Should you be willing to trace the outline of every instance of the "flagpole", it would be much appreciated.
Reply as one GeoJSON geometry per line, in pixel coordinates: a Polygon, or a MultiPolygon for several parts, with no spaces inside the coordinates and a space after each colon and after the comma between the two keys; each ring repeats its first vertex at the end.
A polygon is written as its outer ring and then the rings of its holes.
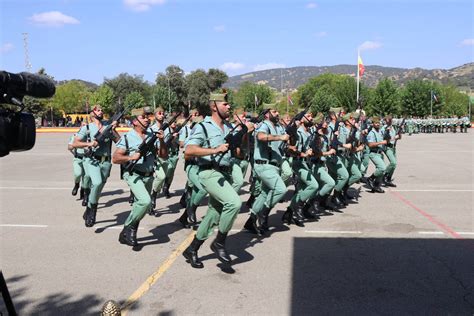
{"type": "Polygon", "coordinates": [[[433,95],[433,91],[432,89],[433,81],[431,81],[431,89],[430,93],[431,91],[430,98],[430,111],[431,115],[430,115],[432,118],[432,111],[433,95]]]}
{"type": "Polygon", "coordinates": [[[357,93],[356,102],[360,101],[359,100],[359,85],[360,77],[359,68],[359,64],[360,52],[358,48],[357,68],[357,93]]]}
{"type": "Polygon", "coordinates": [[[289,110],[288,109],[289,105],[288,94],[288,90],[286,94],[287,95],[286,102],[286,113],[288,116],[289,110]]]}

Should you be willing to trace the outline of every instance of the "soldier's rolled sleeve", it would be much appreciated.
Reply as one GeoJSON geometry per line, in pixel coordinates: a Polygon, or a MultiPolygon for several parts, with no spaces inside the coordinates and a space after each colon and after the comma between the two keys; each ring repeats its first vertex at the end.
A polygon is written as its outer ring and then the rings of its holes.
{"type": "Polygon", "coordinates": [[[87,137],[87,128],[86,126],[82,126],[79,131],[76,135],[76,137],[78,137],[81,141],[85,141],[87,137]]]}
{"type": "Polygon", "coordinates": [[[374,133],[370,132],[367,136],[367,142],[376,142],[375,136],[374,133]]]}
{"type": "Polygon", "coordinates": [[[123,137],[121,137],[119,141],[119,142],[116,143],[116,147],[119,149],[126,149],[126,147],[125,138],[123,137]]]}
{"type": "Polygon", "coordinates": [[[206,140],[205,134],[201,125],[198,125],[192,130],[190,135],[187,140],[185,144],[185,148],[189,145],[195,145],[202,146],[206,140]]]}

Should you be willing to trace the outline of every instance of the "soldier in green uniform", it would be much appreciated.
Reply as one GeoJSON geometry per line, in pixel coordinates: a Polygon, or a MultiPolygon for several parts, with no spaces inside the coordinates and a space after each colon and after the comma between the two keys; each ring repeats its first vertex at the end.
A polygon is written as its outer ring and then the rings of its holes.
{"type": "Polygon", "coordinates": [[[177,126],[175,121],[164,131],[166,145],[168,148],[168,167],[166,170],[166,175],[165,180],[163,186],[163,193],[167,199],[171,198],[170,190],[171,184],[174,178],[174,174],[176,169],[179,157],[179,144],[178,139],[179,135],[175,131],[177,126]]]}
{"type": "Polygon", "coordinates": [[[113,134],[112,139],[106,139],[101,143],[97,142],[95,138],[98,132],[102,132],[107,125],[106,122],[102,122],[103,118],[103,114],[102,109],[99,105],[95,105],[92,109],[90,114],[92,122],[82,127],[77,134],[72,145],[75,148],[86,148],[86,156],[83,160],[84,167],[91,180],[91,190],[88,200],[88,204],[84,213],[83,217],[86,227],[92,227],[96,221],[97,206],[100,195],[108,177],[109,177],[112,165],[110,161],[111,155],[111,141],[117,142],[120,138],[119,134],[115,131],[116,122],[112,122],[113,128],[113,134]]]}
{"type": "Polygon", "coordinates": [[[214,233],[214,227],[219,227],[216,239],[212,242],[211,247],[221,262],[231,264],[231,259],[225,247],[226,238],[240,209],[242,203],[233,184],[231,162],[231,152],[225,138],[232,130],[232,126],[226,121],[230,114],[230,105],[227,101],[227,94],[211,94],[209,105],[212,115],[206,117],[203,122],[197,124],[185,145],[185,159],[195,157],[199,166],[199,180],[209,195],[209,202],[207,212],[199,226],[195,237],[189,247],[182,253],[193,268],[202,268],[203,264],[198,257],[198,250],[204,241],[214,233]]]}
{"type": "Polygon", "coordinates": [[[336,150],[336,154],[328,157],[326,161],[326,165],[330,174],[336,182],[333,195],[333,201],[339,208],[348,205],[343,196],[343,190],[349,178],[349,174],[345,166],[343,156],[346,150],[343,145],[345,142],[345,135],[339,132],[339,126],[336,125],[341,123],[338,113],[342,112],[342,108],[331,108],[329,113],[331,121],[328,125],[328,135],[330,147],[336,150]]]}
{"type": "Polygon", "coordinates": [[[261,235],[262,231],[268,230],[268,216],[271,210],[283,197],[287,190],[286,186],[280,175],[280,169],[282,158],[280,148],[281,142],[285,142],[289,140],[289,136],[286,134],[282,135],[277,132],[276,126],[279,121],[279,113],[275,108],[275,104],[264,104],[264,120],[260,126],[255,130],[256,136],[254,150],[254,169],[256,177],[261,183],[261,191],[253,203],[250,214],[250,219],[245,223],[245,228],[258,235],[261,235]],[[260,228],[257,226],[257,217],[260,216],[261,222],[260,228]]]}
{"type": "MultiPolygon", "coordinates": [[[[234,182],[237,187],[242,187],[249,163],[248,156],[250,151],[249,146],[250,141],[249,140],[254,130],[254,126],[251,122],[247,122],[245,112],[243,109],[237,109],[234,112],[234,117],[235,117],[233,125],[234,126],[241,124],[245,124],[247,128],[247,132],[243,137],[241,146],[240,150],[241,158],[235,156],[231,158],[232,166],[232,177],[234,182]]],[[[242,126],[237,126],[236,132],[242,129],[242,126]]]]}
{"type": "Polygon", "coordinates": [[[392,180],[393,175],[397,165],[396,150],[396,141],[401,138],[399,134],[398,136],[398,131],[392,123],[392,117],[389,115],[385,117],[386,126],[385,124],[381,129],[382,134],[385,134],[387,130],[390,137],[387,141],[387,143],[384,149],[384,153],[389,160],[389,164],[386,168],[385,173],[383,179],[383,183],[387,186],[392,187],[396,187],[392,180]]]}
{"type": "Polygon", "coordinates": [[[386,169],[385,164],[383,160],[383,153],[384,147],[387,143],[387,141],[383,139],[383,135],[380,129],[380,117],[372,117],[372,128],[367,137],[368,146],[370,149],[370,159],[374,164],[376,168],[375,172],[368,178],[368,183],[371,188],[373,192],[383,193],[384,191],[381,187],[383,177],[386,169]]]}
{"type": "Polygon", "coordinates": [[[133,128],[123,136],[117,144],[117,148],[113,155],[113,163],[126,166],[130,162],[135,162],[133,169],[129,171],[125,170],[123,174],[123,178],[127,183],[134,196],[134,201],[131,211],[124,224],[124,227],[119,236],[119,242],[131,246],[137,246],[137,231],[139,223],[151,206],[151,199],[150,194],[153,181],[153,176],[154,162],[157,155],[162,158],[166,158],[167,152],[163,139],[164,137],[162,130],[157,133],[159,145],[157,150],[154,142],[143,156],[138,150],[140,145],[153,137],[153,133],[149,128],[149,118],[146,109],[134,109],[132,112],[132,120],[133,128]]]}
{"type": "Polygon", "coordinates": [[[346,184],[343,189],[342,198],[345,200],[353,198],[347,194],[348,190],[350,186],[358,182],[362,177],[360,166],[361,162],[359,157],[359,153],[363,148],[363,144],[361,147],[359,144],[359,137],[358,126],[356,126],[356,122],[355,118],[360,114],[353,112],[355,113],[348,113],[343,116],[343,120],[346,125],[341,127],[340,139],[346,151],[343,157],[344,164],[349,173],[349,178],[346,184]]]}
{"type": "Polygon", "coordinates": [[[74,157],[73,162],[73,166],[74,186],[72,191],[72,195],[76,196],[80,186],[80,197],[83,206],[87,206],[87,202],[90,189],[90,177],[86,174],[85,169],[83,165],[84,153],[84,148],[74,148],[72,145],[77,134],[73,134],[70,138],[68,145],[68,150],[72,153],[74,157]]]}
{"type": "Polygon", "coordinates": [[[313,219],[317,217],[309,211],[311,206],[312,206],[310,200],[315,196],[318,189],[318,183],[311,172],[308,162],[313,153],[310,144],[311,137],[310,130],[312,123],[312,113],[308,112],[303,117],[301,121],[296,123],[299,125],[297,132],[297,139],[294,150],[293,165],[293,170],[297,177],[297,185],[298,189],[292,198],[289,206],[283,217],[283,222],[289,224],[294,223],[298,226],[304,227],[303,221],[305,218],[313,219]]]}

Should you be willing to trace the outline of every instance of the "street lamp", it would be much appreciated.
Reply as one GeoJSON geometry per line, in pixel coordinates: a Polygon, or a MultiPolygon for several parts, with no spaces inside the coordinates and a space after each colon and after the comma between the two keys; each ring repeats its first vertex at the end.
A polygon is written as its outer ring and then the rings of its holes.
{"type": "MultiPolygon", "coordinates": [[[[171,113],[171,99],[170,101],[171,95],[170,82],[170,78],[171,72],[167,75],[168,85],[168,102],[169,106],[168,109],[168,113],[171,113]]],[[[183,71],[179,70],[180,71],[175,71],[172,73],[177,74],[183,74],[183,71]]]]}

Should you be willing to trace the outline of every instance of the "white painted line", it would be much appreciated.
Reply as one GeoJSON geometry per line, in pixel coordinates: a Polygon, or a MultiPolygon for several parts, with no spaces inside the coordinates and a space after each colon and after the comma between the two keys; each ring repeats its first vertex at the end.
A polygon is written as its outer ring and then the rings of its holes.
{"type": "Polygon", "coordinates": [[[360,231],[305,231],[305,233],[309,233],[324,234],[362,234],[362,232],[360,231]]]}
{"type": "Polygon", "coordinates": [[[459,190],[455,189],[423,189],[405,190],[395,190],[391,189],[390,191],[397,192],[474,192],[474,190],[462,189],[459,190]]]}
{"type": "Polygon", "coordinates": [[[417,233],[420,234],[427,234],[440,235],[444,235],[444,232],[438,231],[421,231],[417,233]]]}
{"type": "MultiPolygon", "coordinates": [[[[432,151],[428,150],[424,151],[413,151],[405,150],[402,152],[411,153],[440,153],[440,151],[432,151]]],[[[450,153],[471,153],[474,151],[469,151],[470,150],[466,151],[450,151],[450,153]]]]}
{"type": "Polygon", "coordinates": [[[474,235],[474,232],[456,232],[457,234],[464,235],[474,235]]]}
{"type": "MultiPolygon", "coordinates": [[[[8,190],[72,190],[72,187],[10,187],[0,186],[0,191],[1,189],[8,190]]],[[[106,189],[109,190],[102,193],[107,193],[108,191],[123,190],[126,188],[108,188],[106,189]]]]}
{"type": "Polygon", "coordinates": [[[17,227],[34,228],[46,228],[49,226],[47,225],[33,225],[15,224],[0,224],[0,227],[17,227]]]}
{"type": "MultiPolygon", "coordinates": [[[[123,229],[123,226],[113,226],[109,227],[103,226],[93,226],[93,228],[100,229],[108,230],[110,229],[119,230],[123,229]]],[[[144,228],[142,227],[138,227],[138,230],[144,230],[144,228]]]]}

